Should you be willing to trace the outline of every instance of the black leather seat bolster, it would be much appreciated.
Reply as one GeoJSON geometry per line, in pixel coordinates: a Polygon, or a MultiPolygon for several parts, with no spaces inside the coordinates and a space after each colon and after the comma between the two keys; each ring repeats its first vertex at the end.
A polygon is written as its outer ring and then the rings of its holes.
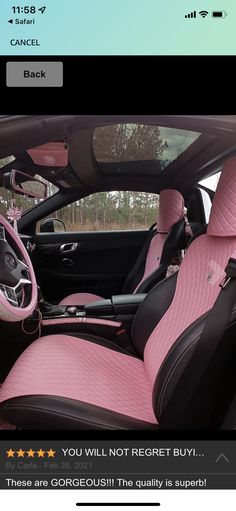
{"type": "Polygon", "coordinates": [[[173,224],[166,238],[163,248],[161,258],[161,263],[168,265],[171,264],[172,259],[179,256],[181,250],[185,249],[187,244],[186,233],[186,228],[185,217],[173,224]]]}
{"type": "Polygon", "coordinates": [[[177,339],[169,351],[158,372],[153,389],[153,406],[156,417],[160,417],[181,374],[184,368],[187,364],[190,358],[194,348],[205,326],[206,320],[208,313],[205,313],[187,328],[177,339]]]}
{"type": "Polygon", "coordinates": [[[158,268],[157,268],[142,282],[141,283],[137,289],[136,293],[140,294],[143,293],[148,293],[152,288],[166,277],[167,267],[164,263],[161,263],[158,268]]]}
{"type": "Polygon", "coordinates": [[[93,430],[97,429],[102,430],[144,430],[142,429],[154,430],[158,430],[158,425],[144,422],[91,404],[55,396],[36,395],[26,396],[18,397],[4,401],[0,407],[0,413],[10,422],[19,426],[23,429],[67,429],[93,430]]]}
{"type": "Polygon", "coordinates": [[[143,356],[144,349],[147,341],[150,335],[168,309],[173,299],[175,291],[178,273],[177,271],[174,274],[157,284],[148,294],[140,306],[135,316],[133,325],[132,338],[134,347],[139,354],[139,355],[143,356]]]}
{"type": "Polygon", "coordinates": [[[235,394],[227,413],[224,419],[221,429],[226,430],[236,430],[236,394],[235,394]]]}
{"type": "MultiPolygon", "coordinates": [[[[171,348],[161,366],[156,378],[153,390],[153,408],[156,416],[161,426],[161,417],[173,391],[177,383],[193,352],[197,342],[204,329],[209,312],[206,312],[194,322],[180,335],[171,348]]],[[[222,339],[222,344],[224,347],[224,356],[222,353],[222,360],[225,356],[232,360],[232,349],[235,353],[235,345],[236,309],[236,305],[233,311],[226,331],[222,339]]],[[[178,409],[179,403],[176,402],[176,408],[178,409]]],[[[216,398],[219,402],[219,393],[216,398]]],[[[222,381],[219,381],[219,386],[221,386],[222,381]]],[[[188,384],[191,385],[191,380],[188,384]]],[[[217,406],[220,405],[218,401],[217,406]]]]}
{"type": "Polygon", "coordinates": [[[156,232],[155,228],[154,230],[149,231],[146,240],[134,266],[127,277],[122,290],[122,294],[128,294],[133,293],[142,278],[145,266],[146,257],[148,252],[149,246],[153,237],[155,236],[156,232]]]}

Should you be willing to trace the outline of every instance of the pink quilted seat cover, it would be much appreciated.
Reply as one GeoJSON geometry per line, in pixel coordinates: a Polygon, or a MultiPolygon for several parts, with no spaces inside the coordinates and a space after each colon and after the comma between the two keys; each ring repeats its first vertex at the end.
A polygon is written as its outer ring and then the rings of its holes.
{"type": "Polygon", "coordinates": [[[138,289],[141,284],[153,271],[159,267],[163,248],[166,238],[167,234],[161,233],[156,233],[152,239],[151,240],[148,251],[145,264],[145,268],[143,276],[141,280],[137,286],[134,292],[134,293],[138,291],[138,289]]]}
{"type": "Polygon", "coordinates": [[[184,330],[199,317],[212,307],[220,291],[219,284],[225,275],[225,268],[230,257],[235,253],[236,247],[236,157],[225,163],[212,205],[207,234],[199,237],[190,245],[180,268],[174,298],[168,310],[152,333],[146,345],[144,356],[145,365],[151,385],[154,383],[156,376],[165,357],[175,341],[184,330]]]}
{"type": "Polygon", "coordinates": [[[221,193],[217,193],[213,203],[211,219],[208,233],[199,237],[190,245],[180,268],[174,298],[170,307],[150,336],[144,352],[144,363],[139,360],[92,343],[64,335],[46,337],[32,344],[17,361],[0,390],[0,401],[18,396],[40,394],[67,397],[94,404],[117,412],[132,417],[152,423],[156,423],[152,407],[152,389],[157,374],[169,350],[180,334],[193,322],[212,307],[220,291],[219,285],[225,274],[225,269],[228,259],[236,252],[236,173],[232,170],[236,163],[236,159],[226,165],[221,177],[220,187],[221,193]],[[214,210],[220,211],[220,223],[215,218],[214,210]],[[229,214],[234,228],[234,236],[228,220],[229,214]],[[227,192],[228,186],[230,197],[229,205],[227,192]],[[229,234],[226,238],[224,227],[229,234]]]}
{"type": "Polygon", "coordinates": [[[150,382],[153,385],[157,373],[165,357],[175,341],[184,330],[199,317],[213,306],[214,302],[220,291],[219,284],[225,275],[224,271],[228,260],[236,248],[236,237],[232,238],[216,238],[204,235],[196,239],[190,246],[180,267],[175,294],[171,305],[168,310],[152,333],[146,345],[144,356],[145,364],[150,382]]]}
{"type": "Polygon", "coordinates": [[[59,305],[82,305],[95,301],[99,300],[103,300],[103,297],[94,294],[88,293],[75,293],[66,297],[62,300],[60,301],[59,305]]]}
{"type": "Polygon", "coordinates": [[[66,397],[96,405],[138,419],[152,423],[157,422],[152,409],[152,396],[151,387],[148,380],[143,361],[84,340],[64,335],[51,335],[36,341],[20,356],[4,383],[0,391],[0,401],[19,396],[32,395],[50,395],[66,397]]]}
{"type": "Polygon", "coordinates": [[[168,233],[173,225],[182,218],[184,217],[184,200],[181,194],[177,191],[173,189],[165,189],[160,192],[159,213],[157,223],[157,232],[152,239],[148,251],[146,259],[144,273],[141,280],[137,286],[134,292],[136,292],[141,284],[151,273],[157,269],[160,264],[160,262],[164,244],[168,233]]]}
{"type": "Polygon", "coordinates": [[[174,224],[182,218],[184,217],[184,200],[181,194],[177,191],[173,189],[165,189],[160,192],[160,197],[158,218],[157,223],[157,232],[168,233],[173,224],[174,224]]]}
{"type": "Polygon", "coordinates": [[[231,237],[236,235],[236,157],[230,160],[225,164],[214,198],[214,206],[211,210],[207,232],[209,235],[214,236],[231,237]]]}
{"type": "Polygon", "coordinates": [[[122,322],[104,319],[85,317],[68,317],[62,318],[58,318],[42,320],[41,324],[46,326],[53,325],[53,326],[63,324],[74,324],[79,325],[77,324],[96,325],[101,325],[105,327],[112,327],[117,329],[117,330],[122,326],[122,322]]]}

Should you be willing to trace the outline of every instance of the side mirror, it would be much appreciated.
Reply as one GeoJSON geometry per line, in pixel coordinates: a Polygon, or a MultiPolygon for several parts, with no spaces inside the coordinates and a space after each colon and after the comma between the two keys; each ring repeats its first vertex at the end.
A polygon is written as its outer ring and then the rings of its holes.
{"type": "Polygon", "coordinates": [[[51,219],[46,219],[41,222],[40,227],[40,232],[43,233],[62,232],[66,232],[66,226],[62,220],[55,218],[49,218],[51,219]]]}
{"type": "Polygon", "coordinates": [[[18,194],[33,198],[44,199],[47,197],[47,186],[44,181],[35,178],[25,173],[21,172],[17,170],[13,170],[9,173],[5,173],[3,176],[3,185],[6,189],[11,190],[15,193],[18,194]]]}

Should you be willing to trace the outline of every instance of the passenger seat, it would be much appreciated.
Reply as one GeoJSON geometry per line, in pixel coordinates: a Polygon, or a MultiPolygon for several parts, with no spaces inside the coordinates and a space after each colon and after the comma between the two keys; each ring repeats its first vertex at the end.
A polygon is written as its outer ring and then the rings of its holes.
{"type": "MultiPolygon", "coordinates": [[[[184,213],[184,200],[182,195],[177,191],[173,189],[165,189],[160,192],[159,212],[157,223],[155,229],[151,230],[134,266],[126,280],[122,290],[122,294],[142,293],[146,293],[155,285],[166,276],[167,269],[174,259],[180,255],[180,251],[186,247],[186,236],[185,227],[186,223],[184,213]]],[[[58,305],[84,305],[91,302],[104,299],[103,297],[90,293],[75,293],[64,298],[58,305]]]]}

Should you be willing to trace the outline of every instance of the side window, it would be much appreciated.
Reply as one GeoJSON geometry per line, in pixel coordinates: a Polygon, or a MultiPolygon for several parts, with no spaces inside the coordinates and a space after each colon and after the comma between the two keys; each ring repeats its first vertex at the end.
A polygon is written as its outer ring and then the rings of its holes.
{"type": "Polygon", "coordinates": [[[203,205],[205,217],[205,223],[207,224],[209,223],[209,219],[211,210],[212,203],[209,195],[205,190],[201,189],[200,190],[200,191],[202,198],[203,205]]]}
{"type": "MultiPolygon", "coordinates": [[[[221,172],[219,172],[201,181],[199,184],[209,189],[210,190],[215,192],[220,178],[221,172]]],[[[211,205],[212,205],[210,197],[206,190],[204,190],[200,188],[200,190],[202,197],[204,210],[205,214],[206,222],[207,224],[209,221],[210,213],[211,209],[211,205]]]]}
{"type": "Polygon", "coordinates": [[[158,215],[159,195],[142,192],[118,191],[111,192],[102,192],[93,194],[61,209],[51,216],[57,217],[65,223],[67,231],[86,231],[119,230],[146,229],[156,221],[158,215]]]}
{"type": "Polygon", "coordinates": [[[199,184],[213,191],[215,191],[217,187],[220,178],[221,172],[221,171],[199,182],[199,184]]]}

